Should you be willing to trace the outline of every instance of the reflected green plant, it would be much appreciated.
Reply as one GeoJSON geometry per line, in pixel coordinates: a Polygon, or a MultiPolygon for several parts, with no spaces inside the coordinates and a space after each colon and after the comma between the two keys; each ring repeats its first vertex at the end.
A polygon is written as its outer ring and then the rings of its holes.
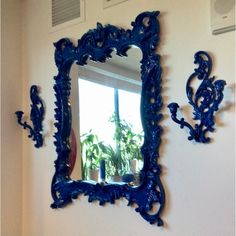
{"type": "MultiPolygon", "coordinates": [[[[140,150],[141,145],[143,140],[143,134],[141,133],[134,133],[132,124],[128,123],[126,120],[122,119],[123,120],[120,120],[118,125],[116,125],[116,128],[114,136],[114,140],[118,140],[121,151],[121,155],[125,156],[127,160],[134,160],[134,159],[138,160],[142,160],[142,156],[140,150]]],[[[109,120],[110,122],[115,123],[115,115],[113,115],[109,120]]]]}
{"type": "Polygon", "coordinates": [[[98,135],[94,134],[92,130],[86,133],[81,136],[82,168],[82,179],[88,179],[88,173],[89,169],[98,169],[100,161],[103,159],[106,161],[106,178],[110,178],[117,175],[121,176],[125,174],[130,172],[131,160],[143,160],[140,150],[143,138],[143,133],[134,133],[132,124],[129,123],[123,119],[119,121],[118,126],[115,119],[115,115],[112,115],[108,121],[114,123],[116,127],[113,139],[117,144],[114,148],[111,144],[107,144],[104,142],[99,140],[98,135]]]}
{"type": "Polygon", "coordinates": [[[88,177],[88,173],[89,169],[93,169],[94,170],[99,168],[99,164],[101,159],[101,154],[102,154],[100,146],[101,142],[99,142],[98,136],[91,131],[93,130],[91,130],[87,133],[82,134],[80,140],[81,147],[82,167],[82,177],[83,179],[87,179],[88,177]]]}

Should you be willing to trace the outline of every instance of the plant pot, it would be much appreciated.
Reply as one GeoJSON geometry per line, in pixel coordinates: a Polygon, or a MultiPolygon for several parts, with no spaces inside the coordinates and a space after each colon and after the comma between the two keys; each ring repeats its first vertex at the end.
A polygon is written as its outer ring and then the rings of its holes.
{"type": "Polygon", "coordinates": [[[132,173],[136,173],[137,172],[137,168],[138,164],[136,159],[132,159],[134,160],[130,160],[130,170],[132,173]]]}
{"type": "Polygon", "coordinates": [[[89,169],[88,175],[88,179],[91,180],[96,181],[97,183],[98,179],[99,171],[98,169],[89,169]]]}
{"type": "Polygon", "coordinates": [[[112,177],[112,182],[121,182],[121,176],[117,173],[115,173],[112,177]]]}

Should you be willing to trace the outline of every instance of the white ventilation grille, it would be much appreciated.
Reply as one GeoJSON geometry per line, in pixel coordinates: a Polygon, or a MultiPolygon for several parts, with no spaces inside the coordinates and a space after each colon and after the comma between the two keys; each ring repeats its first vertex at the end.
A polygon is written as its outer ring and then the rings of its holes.
{"type": "Polygon", "coordinates": [[[81,7],[80,0],[52,0],[52,27],[54,27],[56,26],[64,23],[81,17],[81,7]]]}

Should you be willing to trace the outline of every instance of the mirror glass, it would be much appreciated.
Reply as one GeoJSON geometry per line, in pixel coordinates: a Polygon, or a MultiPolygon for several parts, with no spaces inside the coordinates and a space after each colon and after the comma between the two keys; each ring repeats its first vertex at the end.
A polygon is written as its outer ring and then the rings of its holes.
{"type": "Polygon", "coordinates": [[[140,67],[140,63],[142,56],[141,50],[137,47],[133,47],[127,51],[127,57],[119,57],[114,50],[112,56],[104,63],[95,62],[88,60],[87,65],[83,66],[73,65],[70,73],[71,81],[71,91],[72,125],[70,140],[71,148],[70,158],[71,170],[71,177],[74,179],[81,179],[85,181],[112,183],[126,183],[132,186],[138,186],[140,182],[139,173],[143,166],[143,159],[140,152],[140,148],[143,143],[143,134],[140,116],[141,80],[140,67]]]}

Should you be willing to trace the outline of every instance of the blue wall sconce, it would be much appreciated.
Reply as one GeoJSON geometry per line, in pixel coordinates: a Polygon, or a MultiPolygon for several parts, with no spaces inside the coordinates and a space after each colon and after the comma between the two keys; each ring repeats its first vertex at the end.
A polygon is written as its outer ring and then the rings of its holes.
{"type": "Polygon", "coordinates": [[[193,126],[186,122],[184,118],[178,119],[177,116],[177,111],[180,106],[176,103],[169,103],[168,107],[171,113],[171,117],[173,121],[180,125],[180,128],[188,127],[190,136],[189,134],[188,140],[194,140],[201,143],[209,143],[211,139],[208,137],[206,137],[207,132],[213,132],[215,123],[214,120],[214,114],[219,108],[220,103],[223,99],[223,91],[226,84],[225,80],[218,80],[214,81],[215,77],[209,77],[212,69],[212,62],[211,58],[207,52],[203,51],[199,51],[194,56],[195,60],[194,63],[199,65],[191,75],[188,80],[186,86],[186,91],[189,103],[193,108],[193,120],[197,120],[201,121],[193,126]],[[196,78],[201,81],[202,81],[196,91],[191,87],[191,84],[196,78]]]}
{"type": "Polygon", "coordinates": [[[34,146],[37,148],[39,148],[43,146],[43,138],[42,133],[41,133],[43,129],[42,127],[42,123],[44,116],[45,111],[43,103],[41,99],[38,94],[39,93],[39,89],[36,85],[32,85],[30,89],[30,97],[32,102],[31,106],[30,119],[32,123],[33,126],[29,125],[26,121],[22,121],[23,116],[24,112],[22,111],[16,111],[15,113],[17,117],[17,121],[24,129],[28,129],[29,133],[28,137],[32,139],[32,140],[36,142],[34,146]]]}

